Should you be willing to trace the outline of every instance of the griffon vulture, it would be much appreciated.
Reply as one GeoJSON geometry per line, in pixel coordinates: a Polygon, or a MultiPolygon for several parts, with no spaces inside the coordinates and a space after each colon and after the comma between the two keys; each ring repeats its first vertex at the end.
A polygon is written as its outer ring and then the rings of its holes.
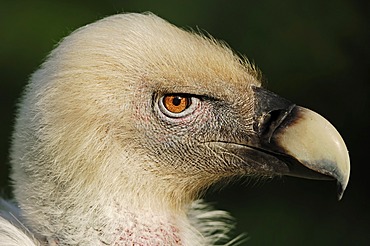
{"type": "Polygon", "coordinates": [[[242,176],[270,177],[277,175],[288,175],[316,179],[332,178],[338,181],[341,196],[347,185],[350,170],[348,153],[342,138],[331,124],[318,114],[290,102],[262,88],[259,73],[249,62],[233,53],[228,47],[212,38],[182,30],[152,14],[118,14],[83,27],[64,38],[32,76],[19,105],[10,155],[15,203],[2,201],[3,210],[0,225],[0,242],[4,245],[212,245],[226,238],[230,225],[222,221],[229,218],[226,212],[212,211],[202,202],[197,200],[204,190],[216,182],[242,176]]]}

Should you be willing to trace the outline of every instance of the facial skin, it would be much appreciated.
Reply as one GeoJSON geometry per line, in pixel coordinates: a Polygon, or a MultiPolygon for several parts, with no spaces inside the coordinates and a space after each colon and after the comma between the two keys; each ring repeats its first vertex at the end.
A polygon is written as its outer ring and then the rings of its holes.
{"type": "Polygon", "coordinates": [[[300,107],[262,88],[259,73],[248,61],[239,57],[223,44],[211,38],[184,31],[151,14],[122,14],[109,17],[79,29],[64,39],[32,76],[20,104],[13,137],[11,157],[14,192],[25,222],[40,239],[67,245],[96,245],[114,242],[122,235],[116,235],[127,231],[141,239],[143,231],[163,231],[161,227],[149,228],[148,220],[152,226],[164,225],[166,233],[176,232],[170,244],[180,238],[184,242],[204,241],[200,228],[187,215],[195,201],[204,190],[216,182],[244,176],[264,177],[290,175],[311,178],[335,178],[341,186],[340,197],[348,183],[349,173],[349,158],[344,142],[333,126],[323,118],[310,110],[300,107]],[[138,222],[136,229],[124,227],[138,222]]]}

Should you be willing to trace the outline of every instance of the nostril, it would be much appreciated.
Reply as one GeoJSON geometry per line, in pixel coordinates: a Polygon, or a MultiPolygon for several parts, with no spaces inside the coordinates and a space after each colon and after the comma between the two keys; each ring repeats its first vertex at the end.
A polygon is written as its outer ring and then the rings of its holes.
{"type": "Polygon", "coordinates": [[[284,99],[279,96],[260,87],[252,87],[255,94],[255,115],[253,129],[258,136],[261,141],[265,143],[271,143],[271,138],[275,131],[279,127],[286,117],[291,112],[295,105],[288,100],[284,99]]]}
{"type": "Polygon", "coordinates": [[[293,104],[291,107],[284,109],[276,109],[261,115],[257,121],[256,124],[256,131],[261,138],[268,142],[270,142],[272,136],[276,129],[279,127],[286,117],[291,111],[294,106],[293,104]]]}
{"type": "Polygon", "coordinates": [[[261,116],[260,120],[258,123],[258,131],[260,134],[264,134],[272,129],[275,129],[277,125],[277,123],[281,115],[283,110],[274,110],[272,111],[267,113],[261,116]]]}

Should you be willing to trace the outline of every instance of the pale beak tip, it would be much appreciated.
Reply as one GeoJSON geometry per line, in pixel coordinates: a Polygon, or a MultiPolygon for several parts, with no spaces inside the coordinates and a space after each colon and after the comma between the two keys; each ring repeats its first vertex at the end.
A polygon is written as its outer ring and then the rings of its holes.
{"type": "Polygon", "coordinates": [[[341,200],[346,189],[348,184],[349,178],[349,173],[345,176],[344,176],[342,180],[338,179],[337,180],[337,188],[338,186],[337,192],[339,202],[341,200]]]}
{"type": "Polygon", "coordinates": [[[296,106],[291,112],[290,117],[295,117],[285,121],[288,123],[283,123],[275,133],[276,140],[285,151],[289,155],[297,159],[302,164],[309,169],[336,179],[338,184],[338,199],[341,200],[348,183],[350,174],[350,160],[348,151],[345,142],[337,130],[330,122],[320,115],[312,111],[302,107],[296,106]]]}
{"type": "Polygon", "coordinates": [[[338,195],[338,200],[339,202],[342,198],[344,193],[345,188],[344,190],[342,186],[338,181],[337,188],[338,186],[337,197],[338,195]]]}

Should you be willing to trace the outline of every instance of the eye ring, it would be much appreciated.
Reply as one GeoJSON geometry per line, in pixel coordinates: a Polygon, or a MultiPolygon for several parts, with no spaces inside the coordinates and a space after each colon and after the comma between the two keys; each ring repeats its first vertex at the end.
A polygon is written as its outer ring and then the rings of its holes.
{"type": "Polygon", "coordinates": [[[171,118],[181,118],[186,116],[190,114],[198,107],[200,99],[196,98],[196,97],[184,94],[166,94],[159,98],[158,104],[159,106],[160,111],[167,116],[171,118]]]}

